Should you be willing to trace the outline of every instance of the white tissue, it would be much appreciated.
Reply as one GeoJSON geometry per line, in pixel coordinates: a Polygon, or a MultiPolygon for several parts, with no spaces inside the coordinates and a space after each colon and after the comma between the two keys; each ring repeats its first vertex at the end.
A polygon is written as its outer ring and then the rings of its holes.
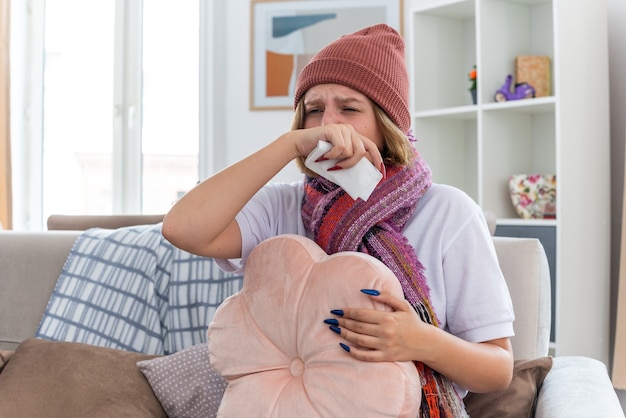
{"type": "Polygon", "coordinates": [[[307,157],[305,161],[305,166],[321,176],[331,181],[344,189],[347,194],[354,200],[360,198],[366,201],[382,178],[382,173],[375,168],[366,158],[362,158],[357,164],[350,168],[333,171],[328,171],[328,168],[335,166],[338,161],[337,159],[315,162],[331,149],[332,145],[328,142],[324,141],[319,141],[317,146],[307,157]]]}

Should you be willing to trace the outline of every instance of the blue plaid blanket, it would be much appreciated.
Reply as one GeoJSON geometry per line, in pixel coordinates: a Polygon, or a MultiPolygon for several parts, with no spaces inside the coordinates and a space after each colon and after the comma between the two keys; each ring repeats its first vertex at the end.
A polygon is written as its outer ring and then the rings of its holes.
{"type": "Polygon", "coordinates": [[[223,272],[211,258],[196,256],[176,248],[163,238],[160,224],[120,228],[115,230],[91,229],[82,233],[73,245],[37,330],[36,337],[49,340],[78,342],[151,354],[169,354],[206,341],[207,327],[220,303],[241,288],[244,277],[223,272]]]}

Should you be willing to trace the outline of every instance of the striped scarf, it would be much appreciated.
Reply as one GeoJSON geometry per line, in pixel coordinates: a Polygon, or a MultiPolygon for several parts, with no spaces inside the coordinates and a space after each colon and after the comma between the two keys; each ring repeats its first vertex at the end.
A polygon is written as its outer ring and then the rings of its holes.
{"type": "MultiPolygon", "coordinates": [[[[371,255],[385,264],[400,281],[405,297],[418,313],[422,320],[435,326],[439,326],[435,312],[430,302],[429,289],[423,272],[424,268],[417,258],[415,251],[401,231],[412,215],[421,196],[428,190],[432,183],[430,169],[416,151],[411,167],[386,166],[386,177],[381,181],[367,201],[359,199],[355,201],[340,187],[322,177],[313,178],[307,176],[305,183],[305,195],[302,208],[302,216],[308,236],[329,254],[345,251],[357,251],[371,255]]],[[[422,397],[421,416],[430,418],[441,417],[467,417],[463,405],[450,380],[420,362],[415,362],[422,385],[422,397]]]]}

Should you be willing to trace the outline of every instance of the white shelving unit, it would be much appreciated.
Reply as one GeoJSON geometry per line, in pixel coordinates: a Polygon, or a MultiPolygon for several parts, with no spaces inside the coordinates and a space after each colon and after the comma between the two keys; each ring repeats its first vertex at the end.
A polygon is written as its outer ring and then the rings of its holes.
{"type": "Polygon", "coordinates": [[[436,182],[454,185],[465,191],[485,209],[496,214],[500,226],[544,226],[556,229],[555,268],[555,354],[587,355],[608,363],[609,343],[610,236],[608,70],[606,3],[601,0],[404,0],[405,31],[412,82],[412,104],[417,146],[431,166],[436,182]],[[510,175],[524,173],[557,174],[557,219],[525,221],[518,217],[509,197],[508,180],[510,175]],[[515,58],[520,55],[550,56],[552,94],[543,97],[498,103],[493,98],[508,74],[515,75],[515,58]],[[472,104],[467,74],[475,64],[478,72],[477,104],[472,104]]]}

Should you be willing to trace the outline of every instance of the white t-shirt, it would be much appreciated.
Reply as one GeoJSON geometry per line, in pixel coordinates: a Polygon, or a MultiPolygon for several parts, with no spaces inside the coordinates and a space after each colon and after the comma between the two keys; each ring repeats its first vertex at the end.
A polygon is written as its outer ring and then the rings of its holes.
{"type": "MultiPolygon", "coordinates": [[[[514,336],[513,327],[514,314],[510,297],[481,208],[468,196],[458,189],[445,185],[433,184],[420,200],[414,214],[405,227],[403,233],[416,251],[418,258],[425,268],[424,272],[430,291],[431,300],[442,329],[470,342],[478,342],[514,336]]],[[[236,217],[242,236],[242,258],[237,260],[216,260],[223,270],[244,273],[246,259],[255,246],[267,238],[282,234],[306,235],[301,216],[301,207],[304,191],[302,182],[289,183],[272,183],[261,189],[236,217]]]]}

